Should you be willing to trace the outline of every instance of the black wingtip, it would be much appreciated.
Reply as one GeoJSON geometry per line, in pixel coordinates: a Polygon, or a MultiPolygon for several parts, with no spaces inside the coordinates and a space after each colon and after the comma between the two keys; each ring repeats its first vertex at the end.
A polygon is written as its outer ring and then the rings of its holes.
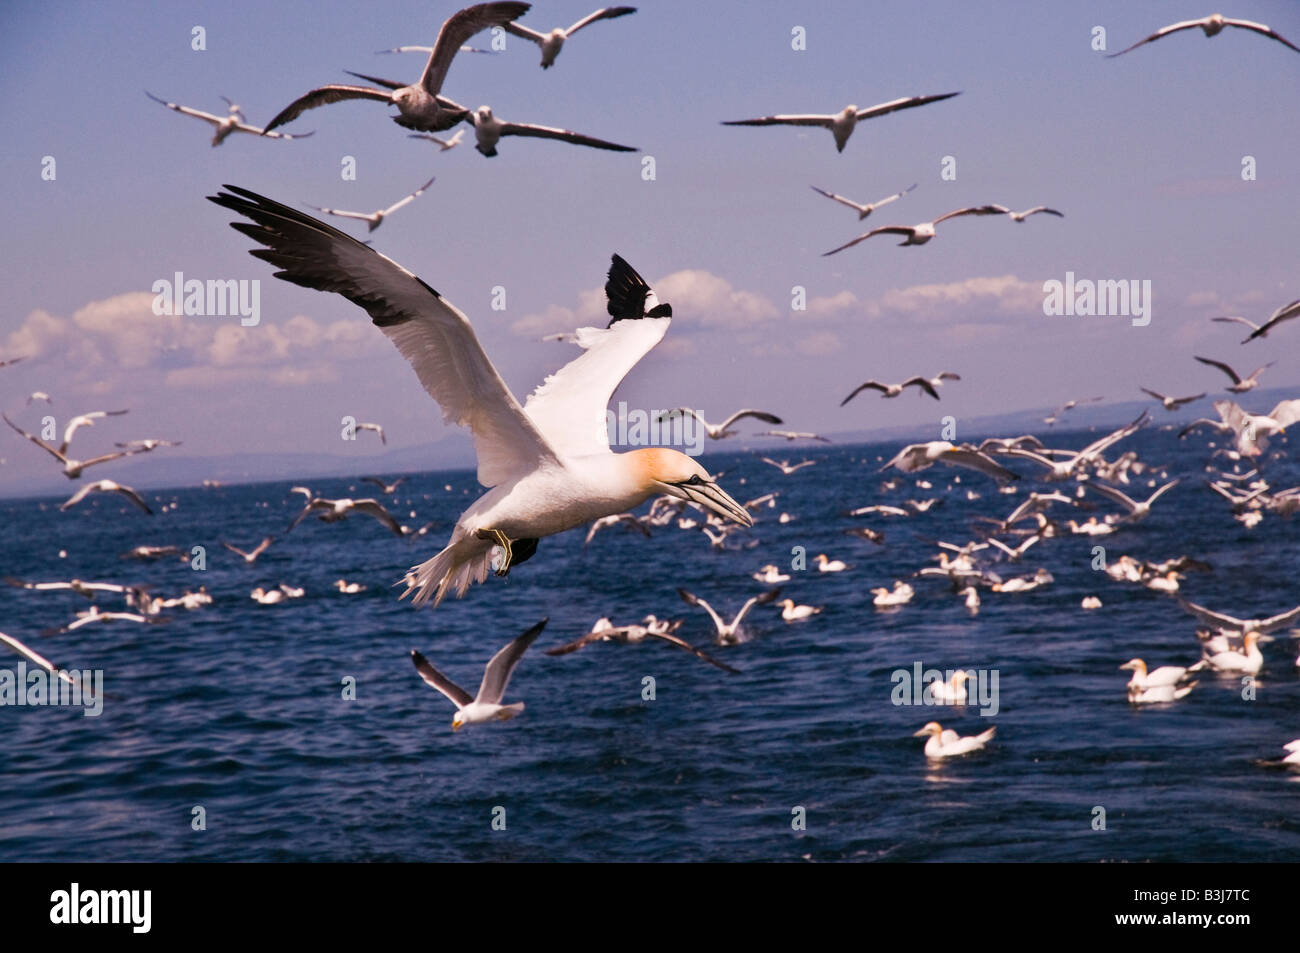
{"type": "Polygon", "coordinates": [[[643,278],[616,252],[612,256],[605,286],[607,301],[607,312],[612,318],[610,325],[619,320],[626,319],[638,319],[645,316],[644,304],[651,289],[643,278]]]}

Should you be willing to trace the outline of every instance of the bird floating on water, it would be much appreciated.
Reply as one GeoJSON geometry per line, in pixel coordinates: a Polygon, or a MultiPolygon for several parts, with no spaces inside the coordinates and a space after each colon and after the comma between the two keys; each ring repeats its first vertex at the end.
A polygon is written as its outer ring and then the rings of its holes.
{"type": "Polygon", "coordinates": [[[992,740],[996,730],[996,725],[975,736],[960,736],[951,729],[944,730],[938,722],[930,722],[914,734],[915,737],[929,736],[924,748],[925,755],[930,758],[939,759],[966,754],[982,749],[992,740]]]}

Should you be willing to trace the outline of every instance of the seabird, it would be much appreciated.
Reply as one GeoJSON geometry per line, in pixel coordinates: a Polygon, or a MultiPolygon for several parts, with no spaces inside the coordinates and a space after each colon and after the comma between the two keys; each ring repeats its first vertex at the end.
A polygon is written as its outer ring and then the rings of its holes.
{"type": "Polygon", "coordinates": [[[369,99],[396,106],[400,112],[392,120],[403,127],[418,131],[437,132],[448,129],[467,118],[468,110],[439,94],[454,55],[470,37],[491,26],[502,26],[527,12],[531,4],[505,0],[475,5],[459,11],[444,22],[420,79],[412,86],[355,73],[349,74],[387,88],[383,89],[334,83],[315,89],[296,100],[280,112],[266,127],[268,132],[294,119],[304,111],[328,104],[351,99],[369,99]]]}
{"type": "Polygon", "coordinates": [[[842,152],[855,127],[857,122],[900,110],[919,106],[947,99],[960,94],[954,92],[945,94],[907,97],[861,109],[851,104],[838,113],[829,115],[813,114],[777,115],[737,121],[725,121],[723,125],[757,126],[780,125],[807,126],[817,126],[829,129],[835,140],[837,151],[842,152]]]}
{"type": "Polygon", "coordinates": [[[1168,35],[1179,31],[1196,28],[1200,28],[1207,38],[1215,37],[1227,27],[1244,28],[1271,38],[1298,52],[1300,48],[1291,43],[1267,25],[1247,20],[1227,18],[1218,12],[1203,18],[1183,21],[1161,28],[1151,35],[1116,53],[1108,54],[1110,58],[1118,56],[1168,35]]]}
{"type": "Polygon", "coordinates": [[[215,130],[211,145],[215,147],[221,145],[234,131],[273,138],[292,139],[307,138],[315,132],[294,134],[271,132],[245,123],[241,107],[226,97],[221,97],[229,106],[228,115],[223,117],[166,101],[146,91],[146,95],[151,99],[177,112],[198,118],[214,126],[215,130]]]}
{"type": "Polygon", "coordinates": [[[584,541],[584,546],[588,545],[597,532],[603,529],[622,524],[625,528],[639,532],[647,538],[651,538],[651,532],[641,519],[626,512],[603,517],[592,522],[584,541]]]}
{"type": "Polygon", "coordinates": [[[924,749],[927,757],[937,759],[966,754],[983,748],[994,736],[997,727],[992,727],[978,735],[961,737],[954,731],[943,729],[938,722],[929,722],[912,737],[929,736],[924,749]]]}
{"type": "Polygon", "coordinates": [[[546,650],[545,654],[552,656],[569,654],[595,642],[604,641],[627,643],[638,643],[649,638],[660,639],[694,655],[698,658],[733,674],[739,674],[739,670],[722,662],[672,634],[681,625],[681,621],[658,620],[654,615],[647,615],[643,621],[644,625],[614,626],[607,617],[599,619],[589,633],[572,642],[546,650]]]}
{"type": "Polygon", "coordinates": [[[517,123],[501,120],[493,114],[491,107],[484,105],[467,114],[467,119],[475,128],[476,150],[486,157],[494,157],[498,154],[496,146],[503,136],[518,136],[555,139],[578,145],[613,151],[634,152],[638,149],[584,135],[564,129],[533,124],[517,123]]]}
{"type": "Polygon", "coordinates": [[[26,398],[26,403],[29,407],[35,400],[43,400],[48,404],[52,405],[52,399],[50,395],[42,391],[34,391],[26,398]]]}
{"type": "Polygon", "coordinates": [[[689,408],[684,407],[664,412],[658,418],[661,422],[673,416],[690,416],[697,420],[705,429],[710,439],[718,440],[734,435],[738,432],[729,428],[739,420],[748,417],[760,420],[766,423],[779,425],[783,423],[782,419],[772,414],[760,410],[744,409],[737,411],[720,424],[715,425],[707,422],[700,412],[689,408]]]}
{"type": "Polygon", "coordinates": [[[920,376],[916,376],[898,384],[885,384],[872,379],[861,384],[840,402],[840,407],[844,406],[863,390],[872,389],[879,391],[883,398],[895,398],[901,395],[903,389],[909,386],[915,386],[939,401],[939,394],[930,380],[920,376]]]}
{"type": "Polygon", "coordinates": [[[1207,395],[1204,392],[1193,396],[1181,397],[1174,397],[1166,396],[1141,386],[1140,390],[1160,402],[1167,411],[1174,411],[1184,405],[1203,398],[1207,395]]]}
{"type": "Polygon", "coordinates": [[[892,591],[884,587],[879,587],[868,590],[874,595],[873,605],[880,607],[900,606],[912,600],[915,590],[907,583],[900,580],[896,580],[892,591]]]}
{"type": "Polygon", "coordinates": [[[371,431],[376,432],[379,436],[383,445],[386,445],[386,437],[383,426],[370,422],[363,422],[355,424],[355,430],[360,431],[371,431]]]}
{"type": "Polygon", "coordinates": [[[1130,522],[1135,522],[1145,518],[1150,514],[1150,507],[1162,494],[1178,485],[1180,481],[1176,479],[1158,488],[1145,502],[1135,501],[1118,489],[1094,482],[1089,485],[1093,490],[1100,493],[1125,508],[1127,512],[1123,519],[1130,522]]]}
{"type": "Polygon", "coordinates": [[[113,492],[121,494],[148,514],[152,515],[152,511],[146,503],[135,490],[128,486],[119,484],[113,481],[105,479],[82,486],[72,497],[59,506],[60,511],[66,510],[80,502],[89,494],[93,492],[113,492]]]}
{"type": "Polygon", "coordinates": [[[466,131],[462,128],[457,130],[455,134],[449,138],[445,139],[440,138],[431,134],[412,134],[408,137],[427,140],[433,142],[439,146],[439,151],[447,151],[455,147],[460,144],[466,131]]]}
{"type": "Polygon", "coordinates": [[[92,606],[89,610],[78,612],[76,620],[66,626],[44,630],[41,634],[47,636],[61,634],[77,630],[87,625],[100,622],[127,621],[143,624],[161,624],[171,620],[137,613],[119,612],[103,612],[96,606],[92,606]]]}
{"type": "Polygon", "coordinates": [[[1051,425],[1058,421],[1060,415],[1074,408],[1082,403],[1087,403],[1098,402],[1104,399],[1102,396],[1094,398],[1071,400],[1055,409],[1049,417],[1043,419],[1043,422],[1051,425]]]}
{"type": "Polygon", "coordinates": [[[840,195],[826,191],[815,186],[810,186],[814,191],[826,197],[856,210],[860,221],[868,217],[875,209],[895,201],[916,188],[916,183],[900,192],[869,204],[861,204],[840,195]]]}
{"type": "Polygon", "coordinates": [[[1257,378],[1263,371],[1272,366],[1275,362],[1270,362],[1256,369],[1247,378],[1242,379],[1235,370],[1225,363],[1197,356],[1194,359],[1203,364],[1217,368],[1226,374],[1234,382],[1225,389],[1233,393],[1245,393],[1258,386],[1257,378]]]}
{"type": "Polygon", "coordinates": [[[809,460],[805,460],[792,465],[787,461],[778,461],[762,456],[761,461],[780,469],[783,474],[788,476],[803,468],[815,465],[817,461],[809,460]]]}
{"type": "Polygon", "coordinates": [[[815,433],[778,430],[771,430],[769,431],[760,432],[755,436],[770,436],[782,438],[790,442],[803,439],[809,439],[827,443],[833,443],[829,439],[815,433]]]}
{"type": "Polygon", "coordinates": [[[65,428],[63,440],[60,446],[56,448],[17,426],[4,413],[0,415],[12,429],[49,453],[63,464],[63,473],[70,479],[78,479],[87,467],[142,452],[138,450],[126,450],[106,454],[83,461],[72,459],[66,454],[73,435],[79,427],[93,425],[94,420],[107,416],[115,416],[127,413],[126,409],[121,411],[99,411],[74,417],[65,428]]]}
{"type": "Polygon", "coordinates": [[[275,536],[266,535],[252,551],[245,551],[225,541],[220,544],[225,548],[243,558],[246,563],[250,564],[254,563],[257,559],[275,540],[275,536]]]}
{"type": "Polygon", "coordinates": [[[317,497],[311,499],[287,529],[286,533],[291,531],[309,515],[324,510],[318,515],[321,521],[331,523],[345,519],[354,512],[360,512],[373,517],[396,535],[401,536],[405,535],[401,526],[379,501],[369,498],[353,500],[349,498],[329,499],[317,497]]]}
{"type": "Polygon", "coordinates": [[[1280,307],[1261,325],[1257,325],[1242,316],[1221,316],[1212,318],[1211,321],[1227,323],[1239,323],[1252,328],[1252,333],[1240,343],[1244,344],[1254,339],[1265,337],[1272,328],[1285,321],[1300,316],[1300,298],[1280,307]]]}
{"type": "MultiPolygon", "coordinates": [[[[308,204],[308,207],[327,214],[364,221],[368,222],[368,231],[372,232],[380,226],[386,217],[408,204],[423,193],[432,184],[435,179],[431,177],[426,183],[413,192],[387,208],[368,213],[363,213],[320,207],[308,204]]],[[[380,430],[382,436],[382,428],[374,428],[380,430]]],[[[358,425],[362,426],[375,426],[373,425],[358,425]]]]}
{"type": "Polygon", "coordinates": [[[775,584],[789,581],[791,577],[787,574],[782,573],[776,566],[768,564],[760,568],[759,572],[752,574],[752,578],[760,582],[768,584],[775,584]]]}
{"type": "Polygon", "coordinates": [[[828,252],[823,253],[823,257],[835,254],[878,234],[890,234],[906,236],[905,240],[899,243],[900,246],[925,244],[935,237],[937,224],[949,219],[970,215],[980,216],[1007,213],[1001,206],[985,205],[985,206],[961,208],[945,214],[932,221],[910,226],[893,225],[877,227],[828,252]]]}
{"type": "Polygon", "coordinates": [[[1189,685],[1184,684],[1193,674],[1189,668],[1177,666],[1164,666],[1148,671],[1145,661],[1140,658],[1134,658],[1118,667],[1122,670],[1129,670],[1133,673],[1127,685],[1127,690],[1132,702],[1143,703],[1154,701],[1164,701],[1184,697],[1196,683],[1189,685]],[[1157,697],[1159,693],[1148,698],[1134,698],[1154,689],[1176,689],[1180,692],[1167,699],[1157,697]]]}
{"type": "Polygon", "coordinates": [[[905,473],[912,473],[928,468],[937,462],[974,469],[1000,480],[1019,480],[1019,475],[1003,467],[988,456],[968,445],[956,446],[946,441],[932,441],[906,446],[880,470],[884,470],[893,467],[905,473]]]}
{"type": "Polygon", "coordinates": [[[823,607],[796,604],[793,599],[787,598],[776,604],[782,606],[782,617],[785,622],[799,621],[808,618],[823,611],[823,607]]]}
{"type": "Polygon", "coordinates": [[[992,207],[999,210],[1003,213],[1008,215],[1013,221],[1020,222],[1024,222],[1027,217],[1040,213],[1050,214],[1059,217],[1064,217],[1063,213],[1057,210],[1041,205],[1023,211],[1017,212],[1000,205],[993,205],[992,207]]]}
{"type": "Polygon", "coordinates": [[[849,568],[847,564],[840,560],[833,560],[823,553],[815,556],[814,559],[818,566],[819,571],[823,573],[835,573],[845,571],[849,568]]]}
{"type": "Polygon", "coordinates": [[[1042,478],[1048,481],[1058,481],[1077,476],[1082,466],[1097,460],[1103,452],[1111,446],[1134,433],[1150,421],[1149,413],[1145,411],[1129,424],[1091,443],[1079,451],[1043,451],[1064,456],[1063,460],[1053,459],[1036,452],[1017,448],[1009,448],[1001,452],[1006,455],[1026,459],[1046,467],[1048,471],[1042,478]]]}
{"type": "Polygon", "coordinates": [[[487,664],[477,695],[472,696],[434,668],[422,654],[412,649],[410,656],[418,674],[426,683],[446,696],[457,708],[452,723],[452,731],[458,731],[465,725],[509,720],[523,711],[525,706],[523,702],[504,705],[502,701],[512,674],[528,648],[544,628],[548,620],[544,618],[497,652],[487,664]]]}
{"type": "Polygon", "coordinates": [[[635,13],[637,8],[625,6],[617,6],[599,9],[579,20],[566,29],[556,28],[547,33],[541,33],[514,22],[504,24],[505,31],[513,35],[532,41],[540,46],[542,56],[540,66],[547,70],[554,62],[567,39],[587,25],[605,19],[611,19],[635,13]]]}
{"type": "Polygon", "coordinates": [[[1236,449],[1239,454],[1250,457],[1258,456],[1268,447],[1268,437],[1285,432],[1286,428],[1300,419],[1300,399],[1280,401],[1268,414],[1251,414],[1245,411],[1233,401],[1225,400],[1216,401],[1213,405],[1226,425],[1236,436],[1236,449]]]}
{"type": "Polygon", "coordinates": [[[1252,631],[1265,634],[1300,621],[1300,606],[1271,617],[1259,619],[1240,619],[1226,614],[1214,612],[1194,603],[1181,599],[1179,603],[1182,608],[1206,622],[1225,630],[1242,634],[1252,631]]]}
{"type": "Polygon", "coordinates": [[[1212,652],[1207,648],[1201,661],[1190,668],[1194,671],[1209,667],[1215,671],[1255,675],[1262,669],[1263,656],[1258,646],[1259,643],[1273,641],[1273,637],[1258,631],[1248,631],[1243,635],[1241,649],[1212,652]]]}
{"type": "Polygon", "coordinates": [[[250,592],[250,597],[254,600],[263,605],[272,604],[277,604],[285,600],[287,596],[281,589],[277,588],[267,590],[260,586],[250,592]]]}
{"type": "Polygon", "coordinates": [[[181,446],[183,442],[154,438],[141,439],[129,441],[124,443],[118,442],[113,445],[117,447],[135,452],[149,452],[159,447],[170,447],[181,446]]]}
{"type": "Polygon", "coordinates": [[[730,623],[726,623],[706,601],[679,586],[676,591],[686,604],[702,608],[707,612],[715,625],[718,644],[734,644],[740,642],[740,627],[744,618],[755,605],[767,604],[775,600],[780,593],[780,589],[768,590],[746,601],[730,623]]]}
{"type": "Polygon", "coordinates": [[[17,639],[0,631],[0,641],[14,651],[70,685],[76,685],[78,681],[73,675],[53,663],[17,639]]]}
{"type": "Polygon", "coordinates": [[[965,705],[968,699],[968,694],[965,683],[974,677],[974,673],[966,670],[956,670],[949,680],[936,682],[932,684],[930,689],[932,697],[937,701],[945,704],[958,705],[965,705]]]}
{"type": "Polygon", "coordinates": [[[495,573],[505,576],[513,563],[531,557],[539,539],[632,508],[661,493],[699,504],[715,514],[750,527],[752,518],[695,459],[669,448],[642,448],[617,455],[609,450],[605,405],[625,375],[667,333],[672,311],[621,256],[613,255],[605,288],[610,322],[606,328],[581,328],[577,333],[585,353],[546,379],[521,408],[482,348],[466,316],[415,275],[342,232],[286,206],[234,186],[212,200],[255,221],[234,226],[266,247],[254,253],[280,269],[276,275],[307,287],[338,292],[363,307],[408,360],[429,393],[442,407],[445,420],[469,426],[474,436],[480,484],[492,488],[461,515],[446,549],[414,569],[414,603],[439,602],[454,588],[460,597],[473,582],[487,579],[495,544],[502,554],[495,573]]]}
{"type": "Polygon", "coordinates": [[[379,478],[373,477],[362,477],[360,481],[370,483],[380,488],[383,495],[394,495],[399,487],[409,479],[404,476],[399,478],[390,484],[379,478]]]}

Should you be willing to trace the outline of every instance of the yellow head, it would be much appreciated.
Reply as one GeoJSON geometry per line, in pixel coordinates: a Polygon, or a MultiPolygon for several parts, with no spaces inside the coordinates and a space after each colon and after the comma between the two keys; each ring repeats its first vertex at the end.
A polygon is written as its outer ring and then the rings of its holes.
{"type": "Polygon", "coordinates": [[[647,448],[630,452],[626,455],[635,474],[647,491],[663,493],[699,504],[717,515],[745,526],[752,526],[752,519],[744,508],[718,486],[716,480],[692,458],[678,451],[667,448],[647,448]]]}

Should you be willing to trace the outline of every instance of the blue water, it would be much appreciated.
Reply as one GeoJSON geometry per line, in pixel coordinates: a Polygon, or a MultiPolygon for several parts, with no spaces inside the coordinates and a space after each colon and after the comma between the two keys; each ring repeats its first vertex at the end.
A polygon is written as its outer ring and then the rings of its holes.
{"type": "MultiPolygon", "coordinates": [[[[1092,546],[1154,560],[1192,553],[1214,566],[1183,581],[1189,599],[1240,616],[1269,616],[1300,603],[1300,520],[1271,516],[1247,531],[1204,485],[1205,442],[1149,428],[1122,444],[1183,479],[1144,522],[1100,540],[1072,536],[1039,542],[1006,576],[1050,568],[1056,584],[1024,595],[983,592],[983,610],[973,618],[942,580],[914,580],[918,596],[895,613],[874,610],[868,591],[927,565],[936,538],[965,543],[974,515],[1006,515],[1035,483],[1030,463],[1015,497],[974,472],[933,468],[885,492],[876,460],[898,444],[795,450],[818,463],[787,478],[749,453],[709,453],[703,461],[741,501],[779,489],[778,509],[760,511],[750,550],[715,552],[699,532],[660,528],[650,540],[615,528],[584,547],[582,530],[544,540],[533,560],[432,611],[414,610],[390,588],[407,567],[434,554],[478,488],[470,472],[415,474],[396,494],[405,523],[443,522],[419,541],[399,540],[365,517],[330,526],[307,520],[250,567],[218,546],[222,538],[247,546],[286,527],[301,502],[283,483],[149,492],[154,518],[107,497],[62,514],[55,500],[0,501],[0,575],[144,582],[166,597],[204,583],[217,601],[199,611],[169,610],[167,625],[103,624],[42,638],[88,604],[79,595],[0,588],[0,627],[69,667],[103,669],[109,698],[97,719],[68,708],[0,708],[0,860],[1294,860],[1300,847],[1300,775],[1257,765],[1300,734],[1300,677],[1289,632],[1268,646],[1255,701],[1242,701],[1239,681],[1207,675],[1188,699],[1139,711],[1128,706],[1119,664],[1137,654],[1154,666],[1196,660],[1195,622],[1171,597],[1112,581],[1091,569],[1092,546]],[[630,623],[649,613],[687,620],[679,635],[705,646],[713,635],[708,616],[679,602],[676,585],[695,591],[728,616],[761,587],[749,575],[766,562],[789,566],[794,545],[847,560],[847,573],[796,572],[785,593],[826,610],[811,621],[787,625],[770,606],[752,612],[744,645],[712,649],[742,672],[731,676],[663,643],[593,645],[571,656],[546,657],[541,650],[581,635],[599,615],[630,623]],[[551,623],[517,670],[507,699],[528,703],[513,722],[450,731],[451,705],[417,678],[407,654],[414,647],[472,691],[495,650],[544,615],[551,623]],[[1000,712],[984,719],[974,709],[894,706],[890,673],[920,661],[927,667],[997,669],[1000,712]],[[996,723],[998,735],[984,752],[932,766],[912,733],[933,718],[968,735],[996,723]],[[844,508],[944,493],[946,504],[911,518],[844,518],[844,508]],[[119,555],[140,544],[206,545],[209,568],[199,573],[178,560],[138,563],[119,555]],[[283,582],[307,588],[305,598],[263,607],[248,592],[283,582]],[[884,547],[842,534],[853,524],[885,530],[884,547]],[[339,576],[371,587],[357,596],[330,587],[339,576]],[[343,701],[341,680],[356,677],[357,700],[343,701]],[[656,679],[656,700],[641,700],[644,676],[656,679]],[[806,809],[806,831],[792,831],[793,808],[806,809]],[[193,807],[204,807],[207,830],[192,830],[193,807]],[[1093,807],[1106,809],[1106,831],[1093,830],[1093,807]],[[1102,610],[1078,608],[1089,593],[1102,597],[1102,610]],[[505,808],[505,831],[491,826],[497,808],[505,808]]],[[[1300,483],[1300,467],[1284,458],[1267,464],[1275,488],[1300,483]]],[[[322,495],[369,495],[369,485],[335,479],[311,484],[322,495]]],[[[1081,447],[1085,434],[1052,434],[1052,445],[1081,447]]]]}

